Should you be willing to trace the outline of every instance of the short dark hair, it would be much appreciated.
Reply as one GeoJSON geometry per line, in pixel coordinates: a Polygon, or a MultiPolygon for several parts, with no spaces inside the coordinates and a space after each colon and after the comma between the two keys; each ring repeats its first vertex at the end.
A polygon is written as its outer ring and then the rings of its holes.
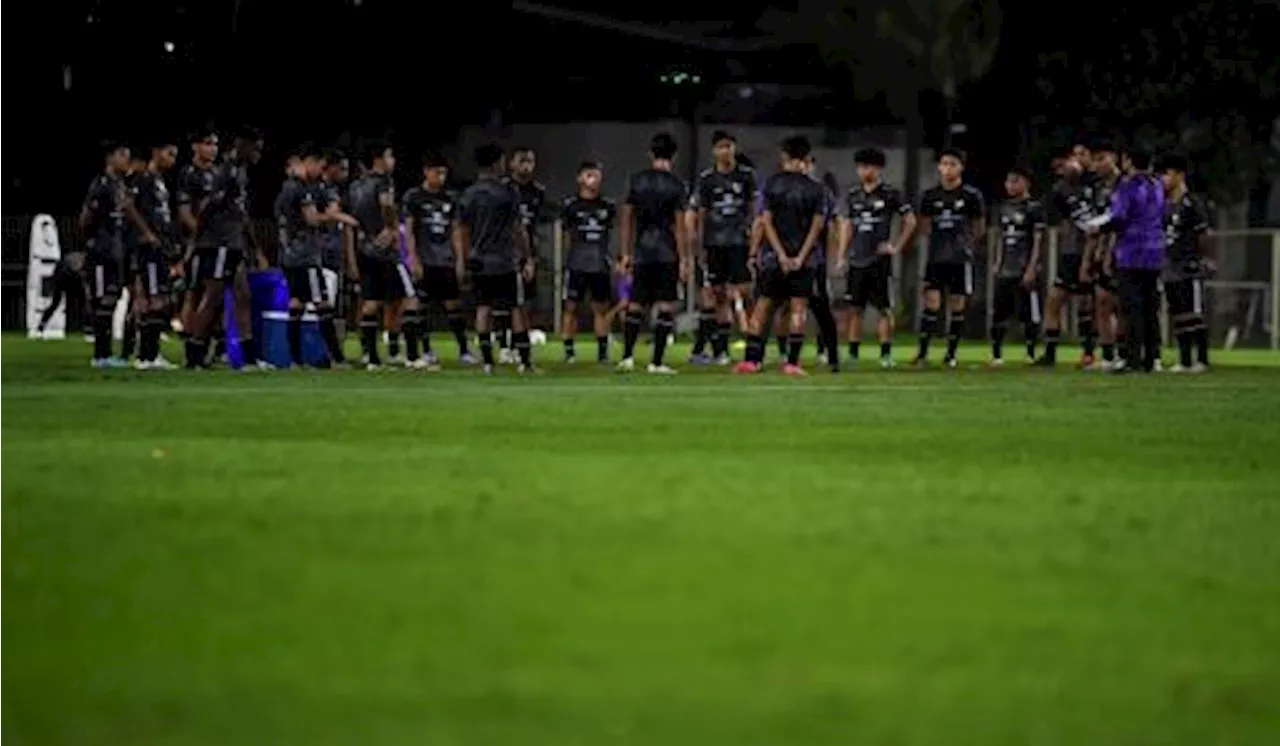
{"type": "Polygon", "coordinates": [[[738,152],[735,157],[735,163],[740,166],[750,168],[755,168],[754,163],[751,158],[744,153],[738,152]]]}
{"type": "Polygon", "coordinates": [[[502,147],[494,143],[489,143],[480,146],[475,149],[474,154],[475,165],[479,168],[484,169],[495,168],[503,158],[505,153],[502,147]]]}
{"type": "Polygon", "coordinates": [[[523,153],[537,154],[533,147],[523,145],[513,147],[509,150],[512,156],[523,153]]]}
{"type": "Polygon", "coordinates": [[[805,159],[811,154],[811,145],[809,139],[803,135],[794,135],[785,139],[781,144],[781,150],[788,158],[795,159],[805,159]]]}
{"type": "Polygon", "coordinates": [[[248,125],[238,128],[236,137],[238,141],[245,142],[261,142],[264,138],[262,132],[258,128],[248,125]]]}
{"type": "Polygon", "coordinates": [[[873,147],[871,148],[863,148],[856,151],[854,155],[854,159],[855,165],[864,165],[884,167],[886,163],[886,156],[883,150],[873,147]]]}
{"type": "Polygon", "coordinates": [[[1147,147],[1135,145],[1126,150],[1126,154],[1135,169],[1142,170],[1146,170],[1151,167],[1153,158],[1152,152],[1147,147]]]}
{"type": "Polygon", "coordinates": [[[1024,179],[1029,183],[1034,182],[1034,176],[1032,170],[1023,165],[1014,165],[1008,169],[1008,174],[1017,176],[1024,179]]]}
{"type": "Polygon", "coordinates": [[[1188,171],[1189,165],[1188,159],[1178,154],[1166,154],[1157,160],[1157,169],[1161,171],[1175,171],[1185,173],[1188,171]]]}
{"type": "Polygon", "coordinates": [[[390,146],[387,141],[379,138],[371,138],[363,141],[363,161],[366,165],[371,167],[374,161],[383,156],[390,146]]]}
{"type": "Polygon", "coordinates": [[[423,165],[424,169],[449,168],[448,162],[444,155],[437,151],[429,151],[423,155],[423,165]]]}
{"type": "Polygon", "coordinates": [[[175,138],[165,135],[163,136],[156,136],[149,138],[149,149],[153,151],[162,150],[166,148],[177,146],[175,138]]]}
{"type": "Polygon", "coordinates": [[[670,160],[675,156],[678,150],[678,146],[674,137],[669,132],[661,132],[654,135],[651,140],[649,150],[651,155],[657,159],[670,160]]]}
{"type": "Polygon", "coordinates": [[[189,136],[190,142],[194,143],[202,141],[209,138],[217,138],[217,133],[216,128],[212,125],[207,123],[192,129],[189,136]]]}
{"type": "Polygon", "coordinates": [[[319,144],[312,142],[303,145],[298,149],[303,158],[312,159],[320,159],[324,157],[324,150],[319,144]]]}
{"type": "Polygon", "coordinates": [[[321,157],[327,165],[334,165],[342,161],[347,159],[346,153],[342,150],[336,147],[330,147],[322,149],[321,157]]]}
{"type": "Polygon", "coordinates": [[[951,157],[959,161],[962,166],[966,164],[966,155],[963,150],[953,147],[946,147],[937,152],[937,161],[941,162],[942,158],[951,157]]]}
{"type": "Polygon", "coordinates": [[[577,169],[577,173],[581,173],[588,170],[602,170],[602,164],[600,161],[592,159],[587,159],[580,162],[577,169]]]}
{"type": "Polygon", "coordinates": [[[714,130],[711,136],[711,144],[714,146],[723,141],[728,141],[736,144],[736,138],[728,132],[724,130],[714,130]]]}
{"type": "Polygon", "coordinates": [[[121,141],[107,139],[101,141],[100,144],[101,153],[104,158],[113,154],[122,149],[128,148],[127,144],[121,141]]]}
{"type": "Polygon", "coordinates": [[[1105,138],[1097,138],[1091,143],[1090,150],[1094,152],[1112,153],[1114,154],[1118,152],[1118,148],[1114,142],[1105,138]]]}

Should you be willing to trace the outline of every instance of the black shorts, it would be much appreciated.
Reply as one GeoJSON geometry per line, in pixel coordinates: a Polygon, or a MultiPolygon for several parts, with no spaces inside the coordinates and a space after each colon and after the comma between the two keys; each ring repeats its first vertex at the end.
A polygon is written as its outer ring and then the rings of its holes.
{"type": "Polygon", "coordinates": [[[563,300],[568,301],[584,301],[589,297],[592,302],[606,304],[612,303],[613,297],[613,279],[610,272],[584,272],[569,270],[564,273],[563,300]]]}
{"type": "Polygon", "coordinates": [[[993,325],[1003,324],[1016,317],[1023,325],[1038,325],[1042,323],[1042,308],[1039,288],[1029,290],[1023,287],[1021,278],[1001,278],[996,281],[994,289],[992,316],[993,325]]]}
{"type": "Polygon", "coordinates": [[[757,289],[759,296],[775,302],[787,301],[796,298],[803,298],[807,299],[816,294],[815,275],[814,270],[807,268],[802,268],[785,274],[777,267],[762,270],[759,276],[757,289]]]}
{"type": "Polygon", "coordinates": [[[244,260],[244,252],[241,247],[225,245],[196,247],[193,259],[193,273],[190,275],[200,282],[211,280],[224,282],[234,277],[244,260]]]}
{"type": "Polygon", "coordinates": [[[677,302],[680,298],[680,288],[679,265],[674,263],[654,263],[637,265],[634,271],[634,283],[631,302],[644,306],[648,306],[663,302],[677,302]]]}
{"type": "Polygon", "coordinates": [[[1079,254],[1067,254],[1060,257],[1056,276],[1054,280],[1054,287],[1061,288],[1068,293],[1078,295],[1086,295],[1092,293],[1093,285],[1092,281],[1082,283],[1080,279],[1080,272],[1083,262],[1083,256],[1079,254]]]}
{"type": "Polygon", "coordinates": [[[521,306],[533,302],[537,297],[538,278],[536,270],[531,278],[527,279],[521,273],[520,278],[522,288],[522,295],[521,306]]]}
{"type": "Polygon", "coordinates": [[[97,299],[116,297],[120,296],[123,271],[122,261],[116,257],[108,256],[95,256],[91,255],[86,258],[86,269],[90,294],[92,298],[97,299]]]}
{"type": "Polygon", "coordinates": [[[702,270],[704,286],[716,287],[726,285],[742,285],[750,283],[751,275],[748,265],[748,250],[746,246],[713,247],[708,245],[705,249],[705,264],[702,270]]]}
{"type": "Polygon", "coordinates": [[[144,297],[151,298],[164,298],[172,294],[172,284],[170,278],[169,263],[163,254],[146,254],[138,257],[138,265],[135,269],[136,286],[144,297]]]}
{"type": "Polygon", "coordinates": [[[940,291],[949,296],[959,296],[970,297],[974,291],[974,269],[972,263],[963,263],[931,263],[926,266],[925,281],[925,289],[940,291]]]}
{"type": "Polygon", "coordinates": [[[893,277],[891,267],[886,262],[878,262],[868,267],[862,268],[849,268],[844,299],[846,304],[856,309],[864,309],[869,306],[883,313],[894,309],[893,277]]]}
{"type": "Polygon", "coordinates": [[[1189,278],[1185,279],[1166,281],[1164,286],[1167,299],[1169,312],[1172,316],[1203,315],[1205,311],[1204,306],[1204,280],[1200,278],[1189,278]]]}
{"type": "Polygon", "coordinates": [[[449,302],[459,300],[461,296],[460,285],[455,269],[451,267],[424,266],[421,279],[418,284],[418,297],[425,302],[449,302]]]}
{"type": "Polygon", "coordinates": [[[417,297],[410,272],[398,259],[382,258],[361,254],[359,258],[360,270],[361,294],[363,301],[386,302],[396,302],[409,297],[417,297]]]}
{"type": "Polygon", "coordinates": [[[284,272],[288,287],[290,301],[296,300],[304,304],[319,304],[326,300],[325,285],[322,269],[317,266],[305,266],[301,267],[285,267],[284,272]]]}
{"type": "Polygon", "coordinates": [[[519,273],[513,271],[495,275],[474,275],[472,281],[473,292],[476,306],[506,311],[522,307],[524,303],[524,281],[519,273]]]}

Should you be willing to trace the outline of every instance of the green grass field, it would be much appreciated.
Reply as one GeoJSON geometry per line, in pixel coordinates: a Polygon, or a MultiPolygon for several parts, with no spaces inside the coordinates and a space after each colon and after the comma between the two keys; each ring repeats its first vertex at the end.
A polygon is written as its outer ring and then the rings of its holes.
{"type": "Polygon", "coordinates": [[[3,740],[16,744],[301,744],[559,745],[944,744],[1100,746],[1276,744],[1280,725],[1280,354],[1219,354],[1220,367],[1208,376],[1101,377],[1069,370],[864,371],[798,380],[698,369],[669,380],[548,364],[543,376],[383,373],[91,372],[83,342],[35,343],[8,336],[3,341],[3,740]]]}

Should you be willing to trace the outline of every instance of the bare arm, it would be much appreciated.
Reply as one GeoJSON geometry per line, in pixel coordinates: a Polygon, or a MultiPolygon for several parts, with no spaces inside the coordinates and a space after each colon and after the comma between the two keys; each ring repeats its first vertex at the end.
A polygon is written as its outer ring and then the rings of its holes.
{"type": "Polygon", "coordinates": [[[359,275],[359,271],[355,251],[355,234],[353,229],[349,227],[344,227],[342,233],[343,253],[347,269],[347,276],[358,279],[359,275]]]}
{"type": "Polygon", "coordinates": [[[981,216],[980,217],[972,218],[969,223],[969,228],[971,239],[975,244],[981,241],[986,236],[986,221],[985,217],[981,216]]]}
{"type": "Polygon", "coordinates": [[[412,214],[408,214],[405,219],[405,240],[406,252],[411,256],[416,256],[416,220],[412,214]]]}
{"type": "Polygon", "coordinates": [[[455,259],[459,266],[464,267],[469,255],[471,238],[469,229],[462,221],[455,221],[453,227],[451,238],[452,247],[455,259]]]}
{"type": "Polygon", "coordinates": [[[317,209],[314,204],[304,204],[302,207],[302,216],[305,224],[312,227],[316,227],[322,224],[323,220],[321,214],[317,209]]]}
{"type": "Polygon", "coordinates": [[[1042,246],[1045,234],[1045,230],[1042,228],[1034,231],[1031,255],[1028,264],[1026,272],[1029,276],[1033,281],[1039,265],[1042,253],[1042,246]]]}
{"type": "Polygon", "coordinates": [[[903,252],[913,239],[919,220],[914,212],[908,212],[902,216],[900,230],[897,238],[893,244],[893,253],[898,254],[903,252]]]}
{"type": "Polygon", "coordinates": [[[624,203],[619,210],[619,227],[620,265],[624,271],[630,268],[634,254],[635,228],[635,215],[634,206],[624,203]]]}
{"type": "Polygon", "coordinates": [[[837,226],[834,232],[837,246],[835,255],[837,268],[841,269],[846,265],[849,247],[852,241],[853,231],[853,222],[847,217],[842,216],[837,219],[837,226]]]}
{"type": "Polygon", "coordinates": [[[794,261],[796,266],[803,266],[809,256],[816,245],[826,219],[822,213],[816,213],[811,220],[809,231],[804,240],[799,254],[794,261]]]}
{"type": "Polygon", "coordinates": [[[678,259],[681,264],[687,264],[690,258],[689,239],[692,233],[687,230],[682,218],[684,217],[685,210],[679,210],[674,214],[673,229],[678,259]]]}

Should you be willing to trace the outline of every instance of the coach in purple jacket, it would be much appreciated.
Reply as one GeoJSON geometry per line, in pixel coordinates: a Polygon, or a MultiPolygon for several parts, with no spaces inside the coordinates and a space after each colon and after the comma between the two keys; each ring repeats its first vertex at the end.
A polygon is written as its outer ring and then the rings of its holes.
{"type": "MultiPolygon", "coordinates": [[[[1165,257],[1164,208],[1165,197],[1161,181],[1151,173],[1152,153],[1135,147],[1124,154],[1121,165],[1126,173],[1113,192],[1109,210],[1090,221],[1091,228],[1115,231],[1114,257],[1118,275],[1122,318],[1128,329],[1126,355],[1127,369],[1151,372],[1159,356],[1159,279],[1165,257]]],[[[1125,361],[1116,366],[1116,373],[1126,370],[1125,361]]]]}

